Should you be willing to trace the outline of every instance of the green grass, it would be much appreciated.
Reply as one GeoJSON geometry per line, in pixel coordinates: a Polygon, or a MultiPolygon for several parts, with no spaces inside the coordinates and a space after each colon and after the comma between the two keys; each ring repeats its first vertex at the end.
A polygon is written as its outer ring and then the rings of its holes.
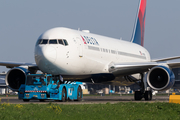
{"type": "Polygon", "coordinates": [[[121,103],[112,104],[108,103],[104,104],[92,104],[72,105],[52,104],[53,103],[45,104],[15,104],[1,103],[0,106],[0,120],[53,120],[60,120],[58,119],[65,120],[75,120],[97,120],[95,119],[102,120],[179,120],[180,118],[180,104],[164,103],[144,103],[120,102],[121,103]]]}

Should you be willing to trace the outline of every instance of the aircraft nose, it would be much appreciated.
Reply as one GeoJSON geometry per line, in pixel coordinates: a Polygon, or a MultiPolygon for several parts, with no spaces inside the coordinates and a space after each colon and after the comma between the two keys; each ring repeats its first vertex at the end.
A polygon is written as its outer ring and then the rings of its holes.
{"type": "Polygon", "coordinates": [[[48,65],[54,63],[56,59],[56,55],[57,53],[55,48],[51,46],[37,46],[35,50],[35,58],[36,64],[40,67],[45,67],[43,66],[48,65]]]}
{"type": "Polygon", "coordinates": [[[37,65],[41,70],[42,71],[47,73],[51,73],[54,72],[54,68],[51,67],[54,65],[54,64],[56,60],[57,54],[57,52],[55,48],[51,46],[37,46],[35,50],[35,60],[37,65]]]}
{"type": "Polygon", "coordinates": [[[55,62],[56,58],[56,55],[57,53],[55,48],[51,46],[44,46],[46,47],[42,47],[40,51],[39,51],[43,58],[44,57],[47,61],[51,62],[55,62]]]}

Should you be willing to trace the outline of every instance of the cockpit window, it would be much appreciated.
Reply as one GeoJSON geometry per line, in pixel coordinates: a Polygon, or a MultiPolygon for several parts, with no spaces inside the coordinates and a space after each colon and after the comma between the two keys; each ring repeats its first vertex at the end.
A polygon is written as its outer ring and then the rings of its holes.
{"type": "Polygon", "coordinates": [[[64,38],[63,40],[66,47],[68,44],[68,43],[64,38]]]}
{"type": "Polygon", "coordinates": [[[39,39],[38,42],[38,44],[40,44],[42,40],[43,39],[39,39]]]}
{"type": "Polygon", "coordinates": [[[63,39],[58,39],[59,44],[65,45],[64,44],[62,40],[63,39]]]}
{"type": "Polygon", "coordinates": [[[68,44],[67,40],[63,39],[57,39],[59,40],[55,39],[48,39],[50,40],[46,39],[39,39],[38,44],[58,44],[58,43],[62,45],[67,46],[68,44]]]}
{"type": "Polygon", "coordinates": [[[57,44],[57,40],[55,39],[51,39],[53,40],[49,40],[49,44],[57,44]]]}
{"type": "Polygon", "coordinates": [[[48,40],[46,39],[41,39],[39,42],[39,44],[47,44],[48,42],[48,40]]]}

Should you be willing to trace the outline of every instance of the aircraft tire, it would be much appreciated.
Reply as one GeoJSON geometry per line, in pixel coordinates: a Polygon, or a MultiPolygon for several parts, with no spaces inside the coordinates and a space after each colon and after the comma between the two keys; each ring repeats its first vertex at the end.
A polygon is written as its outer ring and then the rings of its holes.
{"type": "Polygon", "coordinates": [[[136,100],[141,100],[142,99],[142,95],[141,91],[135,91],[134,98],[136,100]]]}
{"type": "Polygon", "coordinates": [[[152,91],[145,91],[145,92],[144,96],[145,100],[152,100],[152,91]]]}
{"type": "Polygon", "coordinates": [[[62,93],[62,100],[60,101],[65,102],[67,97],[67,93],[65,88],[63,88],[62,93]]]}

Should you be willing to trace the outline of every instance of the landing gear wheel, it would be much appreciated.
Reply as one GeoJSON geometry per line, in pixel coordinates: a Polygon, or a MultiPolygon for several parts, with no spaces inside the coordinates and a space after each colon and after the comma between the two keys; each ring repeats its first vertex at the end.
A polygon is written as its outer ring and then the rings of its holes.
{"type": "Polygon", "coordinates": [[[67,89],[63,88],[62,93],[62,102],[65,102],[67,98],[67,95],[66,90],[67,89]]]}
{"type": "Polygon", "coordinates": [[[80,101],[82,97],[82,90],[80,86],[78,87],[77,96],[77,101],[80,101]]]}
{"type": "Polygon", "coordinates": [[[152,100],[152,92],[150,91],[145,91],[145,92],[144,96],[145,100],[152,100]]]}
{"type": "Polygon", "coordinates": [[[141,100],[142,99],[142,95],[141,91],[135,91],[134,98],[136,100],[141,100]]]}
{"type": "Polygon", "coordinates": [[[29,99],[23,99],[24,102],[29,102],[29,99]]]}

